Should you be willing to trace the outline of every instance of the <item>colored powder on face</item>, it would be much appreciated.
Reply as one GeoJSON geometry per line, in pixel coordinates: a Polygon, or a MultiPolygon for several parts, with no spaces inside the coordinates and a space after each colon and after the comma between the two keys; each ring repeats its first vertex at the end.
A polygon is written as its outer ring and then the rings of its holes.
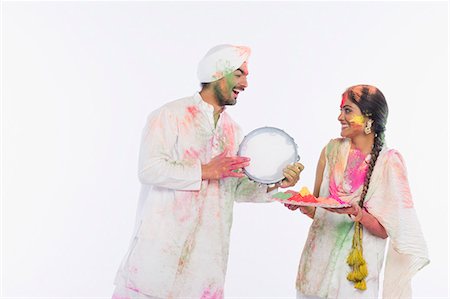
{"type": "Polygon", "coordinates": [[[234,70],[233,69],[230,65],[230,63],[231,62],[227,61],[224,63],[227,65],[223,66],[223,69],[218,70],[213,74],[213,78],[214,78],[217,80],[219,80],[230,75],[234,70]]]}
{"type": "Polygon", "coordinates": [[[350,123],[355,124],[359,126],[363,126],[365,121],[364,116],[360,115],[356,116],[354,116],[351,120],[350,118],[350,123]]]}
{"type": "Polygon", "coordinates": [[[342,96],[341,104],[340,105],[341,110],[344,105],[347,99],[347,92],[345,92],[342,96]]]}

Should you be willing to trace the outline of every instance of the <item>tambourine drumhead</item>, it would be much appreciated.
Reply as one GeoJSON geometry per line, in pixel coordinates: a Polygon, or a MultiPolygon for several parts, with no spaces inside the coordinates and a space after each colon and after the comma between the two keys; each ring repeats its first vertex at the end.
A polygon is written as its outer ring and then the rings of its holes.
{"type": "Polygon", "coordinates": [[[263,127],[254,130],[245,136],[239,147],[238,155],[251,158],[250,165],[243,169],[245,174],[251,179],[257,182],[265,184],[271,184],[276,183],[284,179],[283,171],[285,167],[299,160],[297,149],[294,139],[281,129],[270,127],[263,127]]]}

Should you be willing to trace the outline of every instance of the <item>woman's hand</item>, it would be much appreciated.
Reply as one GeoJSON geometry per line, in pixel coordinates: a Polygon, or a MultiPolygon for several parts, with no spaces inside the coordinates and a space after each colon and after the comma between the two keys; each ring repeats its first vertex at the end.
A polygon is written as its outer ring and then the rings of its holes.
{"type": "Polygon", "coordinates": [[[345,208],[326,208],[328,211],[341,214],[347,214],[351,217],[353,221],[357,221],[361,223],[366,229],[374,235],[381,238],[386,239],[388,236],[386,229],[380,224],[378,220],[365,209],[362,209],[357,203],[353,203],[351,207],[345,208]]]}
{"type": "Polygon", "coordinates": [[[314,218],[315,210],[317,208],[310,206],[304,206],[289,204],[284,204],[287,208],[294,211],[295,210],[299,209],[301,213],[306,215],[311,218],[314,218]]]}
{"type": "Polygon", "coordinates": [[[284,206],[293,211],[299,208],[301,206],[290,204],[286,204],[285,202],[284,206]]]}
{"type": "Polygon", "coordinates": [[[360,206],[356,203],[352,203],[352,206],[347,208],[326,208],[328,211],[341,214],[345,214],[349,215],[352,219],[354,221],[359,221],[362,219],[363,215],[363,211],[360,206]]]}

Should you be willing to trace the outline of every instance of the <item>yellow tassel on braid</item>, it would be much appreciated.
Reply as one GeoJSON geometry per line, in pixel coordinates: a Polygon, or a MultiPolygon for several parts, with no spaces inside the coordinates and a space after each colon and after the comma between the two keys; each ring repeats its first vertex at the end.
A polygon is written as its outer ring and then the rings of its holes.
{"type": "Polygon", "coordinates": [[[353,268],[353,271],[349,272],[348,276],[347,274],[347,279],[350,281],[354,282],[358,282],[364,280],[367,276],[367,272],[362,272],[358,269],[353,268]]]}
{"type": "Polygon", "coordinates": [[[362,249],[362,227],[359,222],[355,222],[355,229],[353,237],[352,248],[347,259],[347,263],[352,269],[352,271],[348,273],[347,278],[349,281],[354,282],[354,288],[361,290],[366,290],[366,284],[365,279],[368,275],[368,271],[366,262],[364,259],[362,249]]]}
{"type": "Polygon", "coordinates": [[[348,257],[347,258],[347,264],[351,266],[357,265],[361,265],[362,262],[364,262],[364,259],[361,251],[357,248],[352,248],[348,257]]]}
{"type": "Polygon", "coordinates": [[[364,277],[364,278],[368,276],[368,270],[367,265],[365,262],[364,264],[359,266],[359,271],[364,277]]]}
{"type": "Polygon", "coordinates": [[[362,281],[355,283],[354,287],[357,289],[361,290],[365,290],[367,289],[365,280],[362,280],[362,281]]]}

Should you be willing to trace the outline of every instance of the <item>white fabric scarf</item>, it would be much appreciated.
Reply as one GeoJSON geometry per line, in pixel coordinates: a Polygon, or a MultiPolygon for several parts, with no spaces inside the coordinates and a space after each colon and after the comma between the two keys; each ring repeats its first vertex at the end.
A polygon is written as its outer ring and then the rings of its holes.
{"type": "Polygon", "coordinates": [[[374,168],[365,203],[368,210],[385,228],[390,238],[386,260],[383,287],[383,298],[411,298],[411,280],[414,274],[430,262],[425,241],[416,212],[413,205],[406,169],[402,156],[395,150],[383,149],[374,168]]]}

